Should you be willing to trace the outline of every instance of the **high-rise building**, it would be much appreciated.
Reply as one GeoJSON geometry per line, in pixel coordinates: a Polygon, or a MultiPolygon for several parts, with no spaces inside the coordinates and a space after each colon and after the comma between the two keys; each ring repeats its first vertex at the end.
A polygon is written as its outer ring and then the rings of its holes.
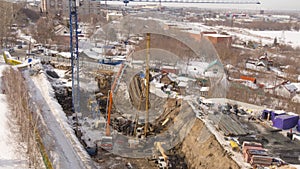
{"type": "MultiPolygon", "coordinates": [[[[69,14],[69,0],[41,0],[41,12],[46,13],[60,14],[61,15],[68,16],[69,14]]],[[[79,0],[80,2],[79,1],[80,6],[78,8],[78,13],[83,14],[92,14],[90,13],[99,14],[100,12],[101,1],[88,0],[82,1],[84,0],[79,0]]]]}

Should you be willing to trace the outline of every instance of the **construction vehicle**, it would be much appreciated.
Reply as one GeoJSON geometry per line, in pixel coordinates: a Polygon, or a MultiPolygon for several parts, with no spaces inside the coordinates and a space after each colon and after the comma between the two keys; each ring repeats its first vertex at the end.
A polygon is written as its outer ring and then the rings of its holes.
{"type": "Polygon", "coordinates": [[[100,144],[99,148],[100,147],[103,149],[108,150],[112,150],[113,148],[113,141],[111,136],[102,136],[100,143],[100,144]]]}
{"type": "Polygon", "coordinates": [[[107,114],[106,112],[107,116],[106,131],[106,136],[103,136],[103,140],[102,138],[101,143],[100,147],[107,150],[111,150],[113,147],[113,139],[110,132],[110,127],[111,113],[113,102],[113,92],[116,87],[118,79],[121,74],[122,70],[124,67],[123,63],[120,67],[120,68],[116,77],[115,78],[110,91],[108,93],[109,97],[108,95],[107,114]]]}
{"type": "Polygon", "coordinates": [[[168,157],[165,152],[164,148],[162,147],[162,143],[160,142],[155,142],[154,145],[156,149],[160,152],[161,156],[158,156],[157,161],[156,160],[157,166],[161,169],[167,169],[169,164],[168,157]]]}
{"type": "Polygon", "coordinates": [[[162,156],[159,156],[157,162],[157,167],[160,169],[167,169],[168,168],[167,163],[165,160],[166,159],[162,156]]]}

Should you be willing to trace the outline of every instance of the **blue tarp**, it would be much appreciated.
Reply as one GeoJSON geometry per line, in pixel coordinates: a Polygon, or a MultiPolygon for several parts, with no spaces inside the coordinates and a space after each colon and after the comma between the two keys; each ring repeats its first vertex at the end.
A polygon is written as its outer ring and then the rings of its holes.
{"type": "Polygon", "coordinates": [[[285,112],[281,112],[271,111],[270,114],[271,112],[270,119],[271,120],[273,121],[274,120],[276,116],[285,115],[286,113],[285,112]]]}
{"type": "Polygon", "coordinates": [[[276,111],[265,109],[264,111],[263,109],[262,116],[261,115],[262,119],[267,119],[269,114],[270,118],[271,119],[268,119],[273,121],[275,118],[277,116],[287,114],[284,112],[280,111],[276,111]]]}
{"type": "Polygon", "coordinates": [[[297,131],[300,132],[300,118],[298,121],[297,131]]]}
{"type": "Polygon", "coordinates": [[[273,126],[277,128],[285,130],[290,129],[296,126],[299,120],[299,116],[293,115],[278,115],[280,116],[276,116],[273,121],[273,126]]]}
{"type": "Polygon", "coordinates": [[[267,119],[269,113],[270,115],[271,111],[272,110],[269,110],[265,109],[264,111],[263,109],[262,115],[262,119],[267,119]]]}

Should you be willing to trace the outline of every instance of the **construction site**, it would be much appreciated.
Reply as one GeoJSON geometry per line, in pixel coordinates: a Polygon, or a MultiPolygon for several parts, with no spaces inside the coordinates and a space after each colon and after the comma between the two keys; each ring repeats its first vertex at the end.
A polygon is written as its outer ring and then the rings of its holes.
{"type": "MultiPolygon", "coordinates": [[[[291,141],[278,130],[271,127],[269,123],[261,118],[263,107],[226,100],[226,87],[229,83],[226,78],[224,69],[220,63],[217,52],[205,38],[197,42],[192,38],[187,38],[184,33],[176,32],[176,38],[171,38],[172,31],[164,32],[150,33],[139,34],[142,40],[134,49],[129,51],[125,61],[119,65],[113,65],[105,64],[93,66],[86,59],[82,58],[80,70],[80,112],[72,114],[72,94],[70,87],[61,88],[56,85],[61,79],[55,80],[53,86],[56,91],[56,97],[69,117],[69,121],[83,146],[91,156],[101,167],[108,168],[246,168],[261,166],[279,166],[289,164],[299,164],[298,153],[290,153],[297,152],[294,147],[299,147],[299,141],[291,141]],[[249,150],[243,146],[260,147],[249,150]],[[203,75],[195,77],[195,72],[203,75]],[[192,51],[201,51],[200,55],[192,51]],[[172,39],[173,43],[166,43],[172,39]],[[174,51],[174,45],[178,46],[174,51]],[[211,89],[208,91],[200,89],[211,89]],[[214,163],[210,161],[219,161],[214,163]]],[[[50,62],[55,71],[61,63],[50,62]]],[[[62,77],[66,80],[71,78],[69,70],[62,77]]],[[[158,28],[154,21],[151,25],[147,20],[148,25],[153,26],[153,30],[158,28]]]]}
{"type": "MultiPolygon", "coordinates": [[[[111,166],[111,158],[119,158],[120,163],[115,168],[125,167],[126,162],[130,164],[135,165],[139,168],[167,168],[188,168],[185,156],[182,153],[182,142],[192,128],[196,120],[195,113],[189,104],[193,98],[188,98],[193,89],[187,90],[187,86],[197,87],[201,87],[200,82],[195,81],[186,76],[178,76],[179,72],[184,73],[188,68],[183,59],[164,51],[149,49],[152,45],[160,45],[156,42],[170,38],[164,35],[152,35],[154,39],[151,41],[151,33],[145,34],[145,42],[146,46],[140,45],[140,51],[129,53],[126,59],[126,63],[116,66],[103,65],[95,67],[81,66],[81,76],[80,81],[81,85],[96,85],[91,89],[83,87],[80,91],[80,106],[81,112],[72,114],[68,113],[72,125],[82,143],[86,148],[90,155],[97,161],[111,166]],[[184,66],[183,70],[179,70],[178,66],[184,66]],[[182,65],[176,65],[181,59],[182,65]],[[162,53],[165,57],[161,58],[162,53]]],[[[57,81],[54,81],[54,89],[56,89],[56,97],[61,104],[65,112],[72,112],[72,96],[71,89],[67,87],[65,88],[57,87],[57,81]]],[[[191,50],[177,40],[177,44],[183,46],[184,51],[191,50]]],[[[49,62],[56,68],[57,64],[49,62]]],[[[66,79],[70,78],[70,74],[65,76],[66,79]]]]}

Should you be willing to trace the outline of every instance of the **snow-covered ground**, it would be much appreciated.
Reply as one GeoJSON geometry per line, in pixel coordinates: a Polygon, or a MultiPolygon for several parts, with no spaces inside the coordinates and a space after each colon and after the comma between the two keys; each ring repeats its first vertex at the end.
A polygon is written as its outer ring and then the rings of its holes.
{"type": "MultiPolygon", "coordinates": [[[[6,101],[6,95],[1,93],[3,92],[1,90],[0,99],[0,150],[0,169],[14,169],[18,168],[19,169],[23,168],[27,168],[27,162],[25,158],[25,152],[20,152],[20,150],[16,150],[18,142],[17,144],[12,136],[11,129],[9,125],[8,124],[8,113],[9,115],[8,105],[6,101]]],[[[4,65],[0,65],[0,77],[2,77],[2,71],[8,66],[4,65]]],[[[0,80],[0,84],[2,84],[1,79],[0,80]]]]}
{"type": "Polygon", "coordinates": [[[277,38],[278,42],[282,42],[286,44],[292,45],[294,47],[300,47],[300,32],[298,31],[250,31],[251,34],[257,35],[263,38],[264,39],[269,39],[269,43],[271,44],[273,43],[275,38],[277,38]]]}
{"type": "Polygon", "coordinates": [[[258,43],[262,43],[262,45],[271,45],[274,43],[274,39],[277,38],[277,42],[286,44],[290,45],[295,48],[300,46],[300,32],[298,31],[256,31],[248,29],[232,27],[222,26],[208,26],[198,22],[182,22],[166,20],[158,19],[154,19],[154,20],[166,23],[167,24],[174,24],[178,26],[176,27],[183,28],[189,28],[189,30],[186,30],[187,32],[199,34],[204,31],[208,31],[225,32],[232,36],[242,40],[245,41],[253,41],[258,43]]]}
{"type": "Polygon", "coordinates": [[[70,126],[67,122],[67,118],[61,107],[57,101],[54,97],[54,92],[51,86],[44,73],[42,73],[31,77],[27,76],[26,78],[28,81],[30,91],[34,102],[41,106],[42,116],[47,126],[48,131],[53,140],[52,144],[53,148],[51,155],[55,167],[62,168],[82,169],[83,168],[93,168],[93,163],[82,146],[79,142],[70,126]]]}

